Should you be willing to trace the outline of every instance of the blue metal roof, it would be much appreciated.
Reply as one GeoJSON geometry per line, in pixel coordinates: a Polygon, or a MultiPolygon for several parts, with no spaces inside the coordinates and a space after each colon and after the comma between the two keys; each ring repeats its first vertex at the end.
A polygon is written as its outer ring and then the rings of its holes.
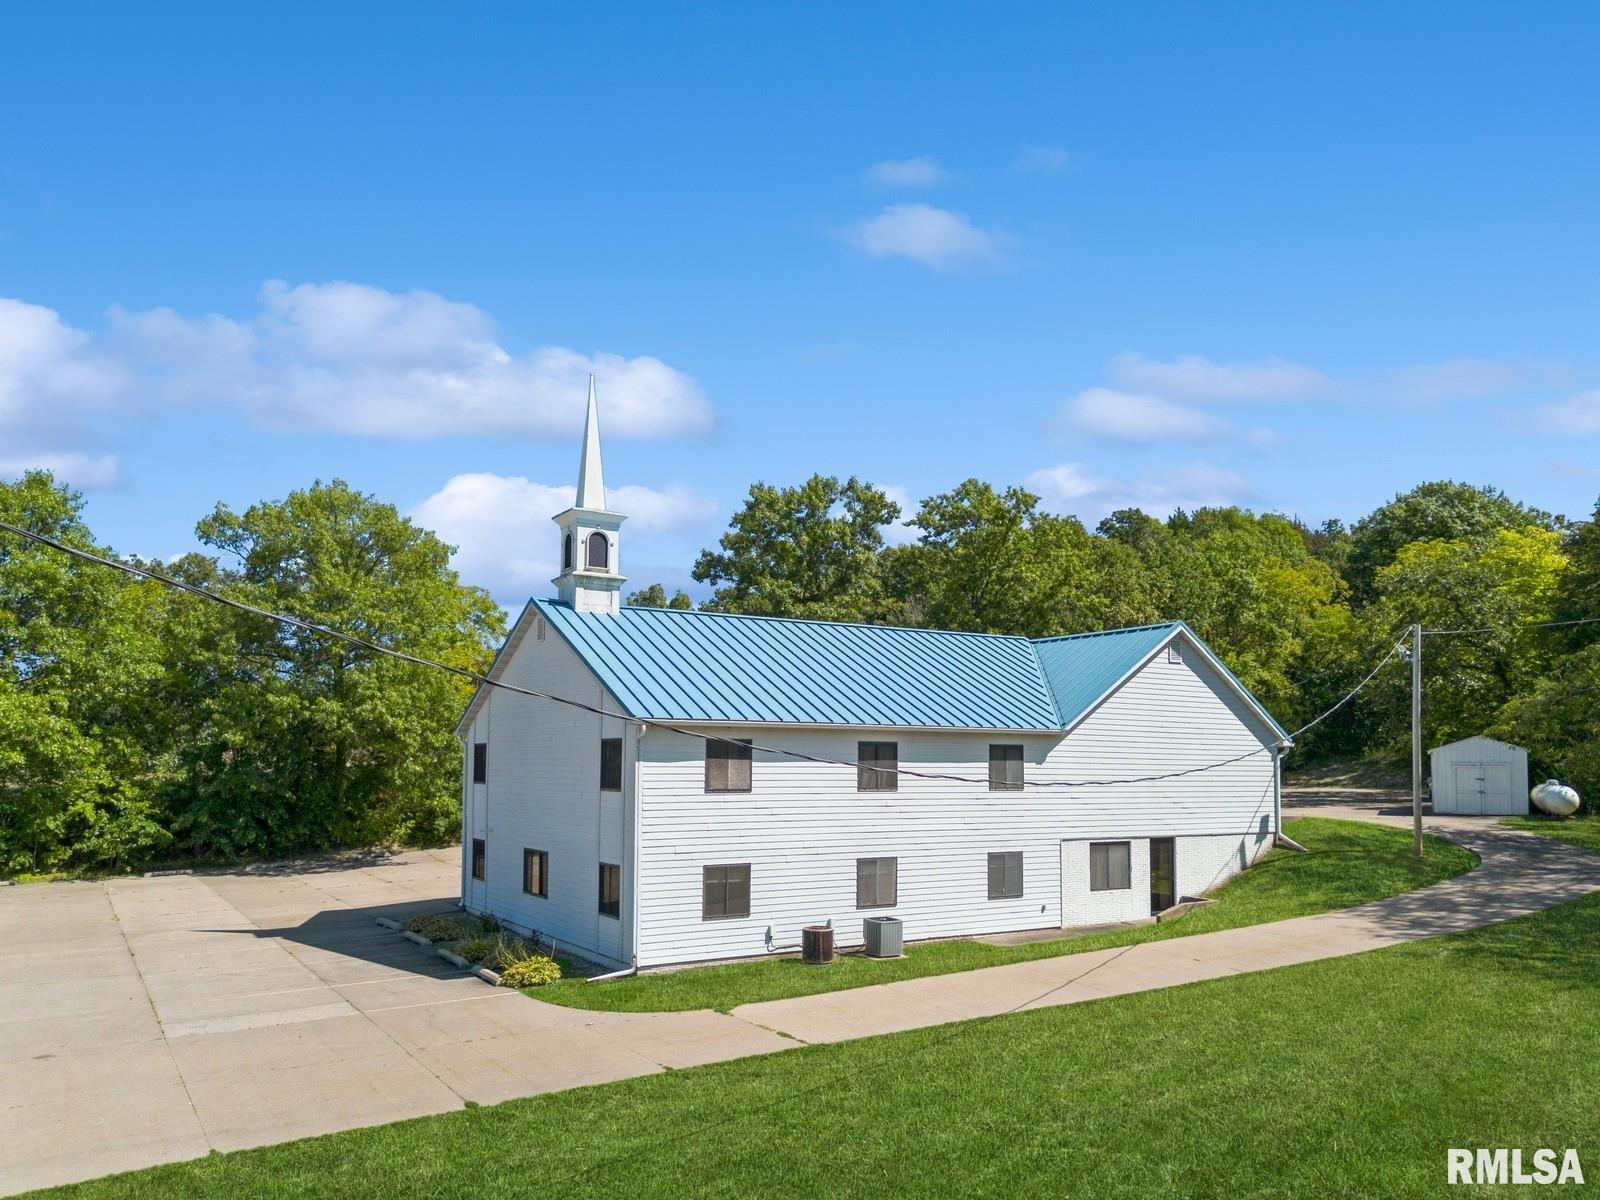
{"type": "Polygon", "coordinates": [[[1064,725],[1072,724],[1132,670],[1140,664],[1177,630],[1183,627],[1177,623],[1162,624],[1042,639],[1032,643],[1051,688],[1064,725]]]}
{"type": "MultiPolygon", "coordinates": [[[[616,614],[580,613],[558,600],[536,599],[530,603],[578,653],[631,717],[668,721],[917,727],[1055,732],[1073,724],[1179,630],[1204,650],[1194,633],[1178,622],[1044,639],[628,606],[616,614]]],[[[1279,735],[1284,732],[1225,666],[1210,657],[1279,735]]]]}
{"type": "Polygon", "coordinates": [[[1063,726],[1031,641],[1016,637],[626,606],[616,615],[579,613],[557,601],[535,600],[538,609],[578,652],[630,715],[661,720],[886,726],[1055,731],[1063,726]]]}

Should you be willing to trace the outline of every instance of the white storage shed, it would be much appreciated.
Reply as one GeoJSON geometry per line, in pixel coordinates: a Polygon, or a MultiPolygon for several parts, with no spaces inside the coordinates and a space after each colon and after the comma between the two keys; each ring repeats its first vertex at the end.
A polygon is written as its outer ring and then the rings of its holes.
{"type": "Polygon", "coordinates": [[[1443,814],[1480,815],[1526,815],[1529,811],[1528,753],[1526,749],[1484,736],[1475,736],[1431,749],[1430,753],[1431,793],[1433,812],[1443,814]]]}

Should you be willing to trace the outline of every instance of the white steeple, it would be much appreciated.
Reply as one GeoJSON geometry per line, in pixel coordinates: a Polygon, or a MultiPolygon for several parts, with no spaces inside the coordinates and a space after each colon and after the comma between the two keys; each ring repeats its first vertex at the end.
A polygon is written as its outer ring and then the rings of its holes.
{"type": "Polygon", "coordinates": [[[588,398],[575,504],[577,508],[605,511],[605,496],[601,456],[595,379],[592,373],[589,378],[588,398]]]}
{"type": "Polygon", "coordinates": [[[581,612],[616,613],[620,610],[620,594],[624,579],[618,571],[619,527],[626,518],[606,509],[600,445],[597,396],[594,378],[591,374],[575,505],[552,518],[560,529],[561,572],[554,580],[560,600],[581,612]]]}

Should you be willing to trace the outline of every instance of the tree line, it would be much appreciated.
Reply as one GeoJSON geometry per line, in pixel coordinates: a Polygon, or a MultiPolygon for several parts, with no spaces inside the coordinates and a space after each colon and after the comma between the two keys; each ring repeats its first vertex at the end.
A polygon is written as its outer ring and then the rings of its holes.
{"type": "MultiPolygon", "coordinates": [[[[0,532],[0,874],[133,865],[163,858],[234,858],[384,842],[434,843],[458,836],[461,753],[452,730],[472,691],[466,680],[242,612],[0,532]]],[[[472,671],[485,670],[505,630],[503,613],[484,591],[463,585],[449,567],[450,547],[388,506],[335,481],[236,513],[220,505],[196,526],[200,542],[213,551],[158,565],[161,572],[237,600],[472,671]]],[[[0,520],[106,555],[84,523],[80,498],[42,471],[0,486],[0,520]]]]}
{"type": "MultiPolygon", "coordinates": [[[[1600,504],[1590,520],[1571,521],[1518,501],[1492,487],[1436,480],[1402,493],[1349,526],[1334,520],[1312,527],[1284,515],[1224,507],[1177,512],[1164,521],[1132,508],[1114,512],[1090,530],[1078,518],[1050,513],[1031,492],[971,480],[924,500],[908,515],[880,489],[860,480],[815,476],[794,488],[755,484],[717,546],[699,555],[692,577],[714,589],[705,609],[1042,637],[1182,619],[1188,623],[1289,729],[1333,706],[1380,661],[1413,621],[1439,633],[1424,640],[1425,732],[1428,746],[1484,732],[1530,747],[1534,771],[1560,776],[1600,801],[1600,623],[1551,625],[1600,617],[1600,504]],[[904,517],[911,539],[890,545],[883,531],[904,517]]],[[[1397,659],[1352,703],[1303,737],[1296,760],[1403,753],[1409,742],[1409,673],[1397,659]]],[[[689,605],[655,585],[630,597],[634,603],[689,605]]]]}
{"type": "MultiPolygon", "coordinates": [[[[1485,731],[1531,747],[1535,768],[1600,796],[1600,624],[1530,627],[1600,615],[1600,522],[1549,515],[1492,489],[1438,481],[1405,492],[1348,528],[1225,507],[1178,513],[1163,521],[1129,508],[1089,527],[1049,511],[1028,491],[969,480],[905,513],[878,487],[818,475],[793,488],[756,484],[716,545],[698,556],[692,575],[712,590],[706,609],[1040,636],[1185,619],[1289,728],[1336,702],[1391,648],[1405,625],[1476,632],[1429,638],[1426,656],[1428,744],[1485,731]],[[909,537],[886,541],[885,529],[902,520],[909,537]]],[[[458,835],[461,755],[452,730],[472,691],[469,681],[233,609],[0,533],[0,874],[136,865],[163,859],[232,859],[353,845],[439,842],[458,835]]],[[[506,631],[506,616],[483,590],[462,583],[450,565],[451,547],[380,501],[335,480],[236,512],[221,504],[195,526],[203,551],[158,566],[162,572],[226,596],[473,672],[485,671],[506,631]]],[[[1305,759],[1400,752],[1408,733],[1407,673],[1394,662],[1360,698],[1302,739],[1305,759]]],[[[109,556],[83,520],[81,498],[43,471],[0,485],[0,520],[109,556]]],[[[687,609],[692,598],[651,584],[629,602],[687,609]]]]}

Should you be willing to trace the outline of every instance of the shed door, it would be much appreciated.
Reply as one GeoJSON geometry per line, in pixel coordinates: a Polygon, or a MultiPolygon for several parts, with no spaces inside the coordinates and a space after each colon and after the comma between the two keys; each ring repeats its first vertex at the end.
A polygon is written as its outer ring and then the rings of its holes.
{"type": "Polygon", "coordinates": [[[1482,783],[1482,803],[1479,811],[1492,814],[1504,814],[1512,811],[1510,789],[1510,772],[1508,764],[1501,763],[1483,764],[1480,772],[1482,783]]]}
{"type": "Polygon", "coordinates": [[[1483,770],[1478,764],[1457,764],[1454,769],[1455,812],[1462,814],[1481,814],[1483,810],[1483,770]]]}

